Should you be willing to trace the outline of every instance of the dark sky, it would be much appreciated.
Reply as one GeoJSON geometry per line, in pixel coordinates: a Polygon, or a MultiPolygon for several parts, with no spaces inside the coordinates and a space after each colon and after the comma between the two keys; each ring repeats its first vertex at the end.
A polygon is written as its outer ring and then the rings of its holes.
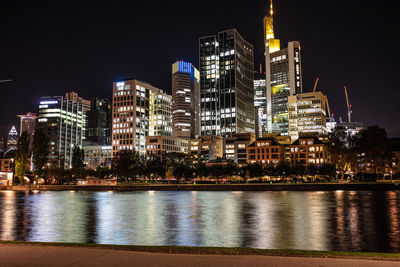
{"type": "MultiPolygon", "coordinates": [[[[251,0],[151,1],[119,1],[115,0],[81,1],[30,1],[2,0],[0,4],[0,79],[14,79],[12,83],[0,84],[0,134],[5,136],[12,124],[19,124],[16,115],[31,111],[36,112],[40,96],[47,95],[61,95],[68,90],[74,90],[84,97],[110,97],[114,80],[130,77],[145,81],[170,92],[170,80],[171,64],[178,59],[190,60],[198,66],[198,38],[235,27],[242,36],[254,45],[256,65],[263,61],[263,17],[268,11],[268,2],[263,0],[251,0]]],[[[353,109],[353,119],[369,125],[376,124],[387,129],[391,137],[400,137],[399,99],[400,55],[397,42],[399,33],[398,22],[400,4],[394,0],[357,0],[349,1],[285,0],[275,1],[275,33],[283,45],[292,40],[301,41],[302,53],[304,91],[311,91],[316,77],[320,77],[319,88],[326,93],[336,118],[346,118],[346,107],[343,86],[347,84],[353,109]]]]}

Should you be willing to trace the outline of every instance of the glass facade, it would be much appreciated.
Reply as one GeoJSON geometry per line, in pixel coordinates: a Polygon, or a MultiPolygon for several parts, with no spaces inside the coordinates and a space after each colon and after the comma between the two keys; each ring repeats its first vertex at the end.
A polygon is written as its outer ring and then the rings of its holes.
{"type": "Polygon", "coordinates": [[[201,130],[201,135],[215,135],[230,136],[235,133],[255,132],[254,90],[253,73],[254,69],[253,62],[253,49],[252,45],[245,41],[235,29],[218,33],[218,36],[211,36],[200,38],[200,90],[201,130]]]}

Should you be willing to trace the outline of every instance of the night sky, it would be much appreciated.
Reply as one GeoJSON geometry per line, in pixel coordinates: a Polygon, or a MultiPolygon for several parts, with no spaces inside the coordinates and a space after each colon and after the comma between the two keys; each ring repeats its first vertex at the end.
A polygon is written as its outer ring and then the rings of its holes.
{"type": "MultiPolygon", "coordinates": [[[[214,34],[225,29],[236,28],[244,38],[254,45],[256,69],[263,60],[263,17],[268,11],[268,1],[258,0],[227,1],[217,0],[185,1],[77,1],[28,1],[2,0],[0,4],[0,79],[14,79],[12,83],[0,83],[0,135],[6,135],[13,123],[19,128],[19,121],[16,115],[31,111],[36,113],[40,96],[51,95],[62,95],[69,90],[74,90],[87,99],[96,96],[111,98],[112,81],[132,77],[152,84],[167,91],[171,91],[171,63],[181,59],[191,61],[198,67],[198,37],[214,34]]],[[[347,84],[353,111],[353,119],[369,125],[376,124],[387,129],[391,137],[400,137],[399,94],[400,58],[397,42],[400,28],[396,27],[398,20],[399,0],[365,0],[341,1],[293,0],[275,1],[275,34],[281,41],[282,46],[286,46],[288,41],[299,40],[302,46],[303,84],[304,91],[311,91],[316,77],[320,77],[319,89],[328,94],[328,98],[336,119],[346,119],[346,106],[343,86],[347,84]]]]}

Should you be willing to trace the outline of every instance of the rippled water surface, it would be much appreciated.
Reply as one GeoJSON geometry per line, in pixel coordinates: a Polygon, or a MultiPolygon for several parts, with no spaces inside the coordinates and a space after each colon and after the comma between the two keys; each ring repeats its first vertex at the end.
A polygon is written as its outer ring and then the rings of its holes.
{"type": "Polygon", "coordinates": [[[274,249],[281,248],[312,250],[334,250],[400,252],[400,191],[372,192],[368,191],[298,192],[155,192],[41,192],[33,193],[6,191],[0,191],[0,239],[55,242],[76,242],[110,244],[200,246],[246,247],[274,249]]]}

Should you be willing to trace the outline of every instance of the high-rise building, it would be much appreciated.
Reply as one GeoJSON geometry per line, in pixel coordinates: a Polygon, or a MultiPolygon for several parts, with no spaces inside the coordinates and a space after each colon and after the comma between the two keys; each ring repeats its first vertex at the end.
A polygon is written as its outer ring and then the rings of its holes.
{"type": "Polygon", "coordinates": [[[217,33],[219,34],[200,38],[199,42],[200,48],[200,100],[201,122],[201,135],[215,135],[230,136],[235,133],[255,133],[254,85],[253,46],[242,37],[235,29],[225,31],[217,33]]]}
{"type": "Polygon", "coordinates": [[[297,94],[302,93],[302,79],[301,64],[300,43],[296,41],[289,42],[287,48],[281,48],[279,39],[275,39],[273,24],[273,8],[271,0],[270,9],[270,14],[264,17],[264,41],[265,47],[266,69],[267,106],[267,124],[268,132],[273,133],[279,133],[282,135],[289,135],[289,130],[288,97],[297,94]]]}
{"type": "Polygon", "coordinates": [[[267,106],[266,85],[265,74],[261,73],[256,73],[254,77],[254,94],[255,118],[255,130],[256,137],[262,137],[263,134],[268,133],[267,124],[268,123],[267,118],[267,106]]]}
{"type": "Polygon", "coordinates": [[[37,114],[29,112],[27,114],[23,115],[18,115],[18,116],[20,119],[20,135],[25,131],[27,132],[30,138],[31,143],[32,143],[34,132],[36,128],[37,114]]]}
{"type": "Polygon", "coordinates": [[[8,136],[6,149],[7,151],[11,150],[15,150],[17,149],[18,141],[18,134],[15,127],[13,125],[11,129],[9,132],[8,136]]]}
{"type": "Polygon", "coordinates": [[[308,93],[303,93],[288,97],[289,109],[289,133],[292,140],[293,141],[297,140],[300,136],[327,135],[326,120],[326,98],[324,94],[320,92],[310,92],[308,93]]]}
{"type": "Polygon", "coordinates": [[[75,92],[67,93],[66,96],[49,96],[41,97],[40,101],[39,110],[38,128],[42,128],[45,129],[50,140],[50,153],[49,158],[50,164],[60,167],[69,168],[72,166],[72,160],[73,150],[75,146],[81,147],[86,131],[86,112],[90,107],[90,101],[84,99],[78,96],[75,92]]]}
{"type": "Polygon", "coordinates": [[[82,140],[86,140],[87,134],[86,132],[88,128],[88,122],[87,113],[91,108],[91,101],[89,100],[87,100],[79,96],[76,92],[72,91],[71,92],[67,92],[64,97],[68,100],[82,104],[83,112],[82,110],[83,118],[83,125],[82,123],[83,129],[83,133],[82,140]]]}
{"type": "Polygon", "coordinates": [[[111,104],[109,100],[97,98],[93,98],[91,101],[91,108],[87,113],[88,127],[86,139],[91,142],[93,142],[101,146],[111,145],[111,135],[112,119],[111,104]]]}
{"type": "Polygon", "coordinates": [[[200,87],[199,83],[200,75],[199,71],[189,62],[177,61],[172,66],[172,123],[173,127],[172,134],[175,137],[190,139],[188,138],[196,138],[200,133],[200,87]]]}
{"type": "Polygon", "coordinates": [[[119,150],[136,150],[141,156],[145,156],[146,152],[146,137],[152,134],[172,135],[172,125],[171,115],[172,103],[171,96],[167,95],[161,90],[147,83],[132,79],[129,79],[113,83],[112,120],[112,156],[114,157],[119,150]]]}
{"type": "Polygon", "coordinates": [[[172,96],[157,88],[152,88],[150,91],[150,129],[149,136],[172,136],[172,96]]]}

